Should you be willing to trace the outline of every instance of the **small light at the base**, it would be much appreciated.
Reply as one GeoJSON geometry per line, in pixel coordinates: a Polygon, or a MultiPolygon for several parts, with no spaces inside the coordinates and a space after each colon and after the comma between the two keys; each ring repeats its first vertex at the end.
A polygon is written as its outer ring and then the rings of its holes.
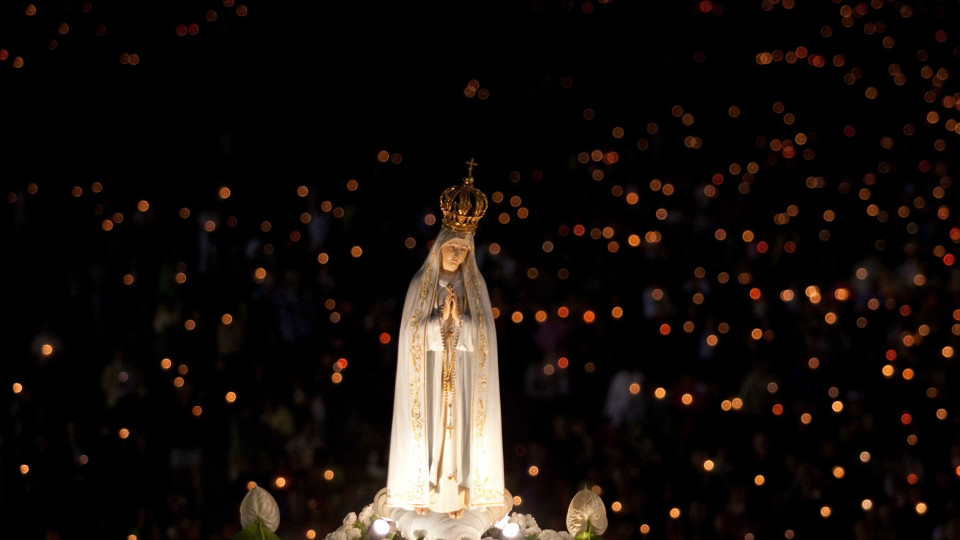
{"type": "Polygon", "coordinates": [[[515,523],[509,523],[504,527],[502,531],[504,536],[510,538],[512,538],[518,535],[520,530],[519,524],[515,523]]]}
{"type": "Polygon", "coordinates": [[[380,535],[386,535],[390,530],[390,525],[386,520],[382,519],[376,519],[373,524],[373,531],[380,535]]]}

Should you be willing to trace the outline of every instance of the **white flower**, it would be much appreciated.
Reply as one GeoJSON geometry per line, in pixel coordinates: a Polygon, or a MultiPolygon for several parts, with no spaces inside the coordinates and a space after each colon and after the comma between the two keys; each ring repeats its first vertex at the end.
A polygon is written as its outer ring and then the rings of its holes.
{"type": "Polygon", "coordinates": [[[342,524],[344,529],[353,527],[357,520],[357,516],[355,512],[350,512],[343,520],[342,524]]]}
{"type": "Polygon", "coordinates": [[[351,540],[357,539],[361,537],[363,532],[360,528],[352,527],[346,530],[346,539],[351,540]]]}
{"type": "Polygon", "coordinates": [[[326,540],[348,540],[346,533],[339,529],[327,535],[326,540]]]}
{"type": "Polygon", "coordinates": [[[566,531],[556,531],[549,529],[547,529],[542,531],[538,537],[538,540],[572,540],[573,537],[566,531]]]}
{"type": "Polygon", "coordinates": [[[371,524],[371,518],[374,514],[373,504],[369,504],[363,508],[358,517],[359,521],[366,526],[371,524]]]}
{"type": "Polygon", "coordinates": [[[568,511],[566,523],[568,531],[573,537],[587,529],[587,522],[590,524],[591,533],[598,534],[603,534],[608,526],[605,507],[601,499],[590,490],[585,488],[577,493],[571,501],[568,511]]]}
{"type": "Polygon", "coordinates": [[[503,523],[515,523],[518,525],[523,536],[536,535],[540,534],[541,531],[534,517],[529,514],[523,514],[516,512],[510,514],[508,521],[503,523]]]}
{"type": "Polygon", "coordinates": [[[541,531],[534,517],[527,513],[524,517],[524,524],[521,525],[521,529],[523,536],[535,535],[539,535],[541,531]]]}
{"type": "Polygon", "coordinates": [[[245,528],[259,517],[261,524],[272,532],[276,531],[279,525],[279,510],[277,502],[270,493],[256,485],[253,489],[249,490],[242,501],[240,507],[240,516],[241,526],[245,528]]]}

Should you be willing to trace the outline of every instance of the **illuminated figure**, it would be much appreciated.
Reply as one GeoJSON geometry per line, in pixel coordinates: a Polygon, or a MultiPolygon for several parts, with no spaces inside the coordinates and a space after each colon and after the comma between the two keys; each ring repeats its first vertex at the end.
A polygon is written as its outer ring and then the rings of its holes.
{"type": "Polygon", "coordinates": [[[442,227],[424,263],[413,277],[406,295],[400,328],[398,358],[385,505],[410,511],[420,517],[435,513],[458,521],[473,509],[500,514],[505,504],[497,346],[492,308],[486,285],[476,266],[474,232],[487,207],[487,197],[473,186],[472,168],[477,164],[471,160],[462,184],[448,188],[441,194],[442,227]]]}

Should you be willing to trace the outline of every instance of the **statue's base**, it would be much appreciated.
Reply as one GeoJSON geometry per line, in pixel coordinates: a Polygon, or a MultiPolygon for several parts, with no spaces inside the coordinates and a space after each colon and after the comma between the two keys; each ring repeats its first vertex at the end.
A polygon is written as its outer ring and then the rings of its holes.
{"type": "Polygon", "coordinates": [[[498,521],[508,515],[513,506],[512,495],[505,492],[504,504],[497,507],[467,508],[461,517],[454,518],[445,513],[431,512],[420,514],[413,510],[386,506],[386,490],[382,489],[374,498],[374,511],[378,515],[387,517],[396,524],[397,529],[405,539],[444,540],[481,540],[482,536],[498,521]]]}
{"type": "Polygon", "coordinates": [[[431,540],[480,540],[484,532],[488,530],[496,521],[484,510],[467,509],[461,518],[452,518],[445,514],[433,512],[423,515],[418,514],[413,511],[396,508],[390,512],[389,517],[397,523],[397,528],[405,538],[431,540]]]}

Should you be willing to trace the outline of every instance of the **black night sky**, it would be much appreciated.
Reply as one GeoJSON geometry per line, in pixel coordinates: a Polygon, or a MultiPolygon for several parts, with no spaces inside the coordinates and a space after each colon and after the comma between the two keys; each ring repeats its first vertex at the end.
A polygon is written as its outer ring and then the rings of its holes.
{"type": "Polygon", "coordinates": [[[438,194],[464,177],[468,159],[491,205],[477,232],[477,257],[498,313],[506,481],[519,513],[534,516],[540,529],[564,530],[569,499],[586,486],[601,495],[610,523],[604,538],[960,538],[960,402],[955,391],[960,323],[959,224],[953,209],[952,175],[960,138],[960,50],[957,0],[843,2],[786,0],[642,2],[621,0],[417,3],[68,0],[8,3],[0,7],[0,174],[4,324],[0,352],[6,416],[0,432],[0,505],[5,529],[15,538],[228,539],[239,531],[238,507],[251,481],[271,492],[281,508],[280,538],[325,538],[384,487],[400,312],[407,285],[439,229],[438,194]]]}

